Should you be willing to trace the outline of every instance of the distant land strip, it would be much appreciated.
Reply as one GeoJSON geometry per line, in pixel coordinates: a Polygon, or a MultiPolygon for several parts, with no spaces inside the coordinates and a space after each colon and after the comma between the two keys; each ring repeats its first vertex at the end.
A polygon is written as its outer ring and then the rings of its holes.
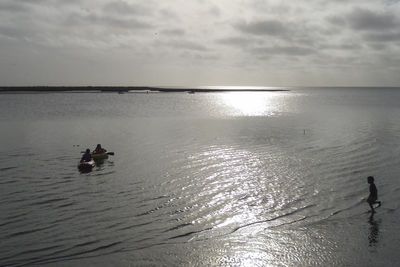
{"type": "Polygon", "coordinates": [[[203,92],[270,92],[289,91],[291,90],[280,88],[220,88],[216,87],[210,88],[194,88],[152,87],[145,87],[135,86],[131,87],[97,86],[54,86],[29,86],[23,87],[17,86],[19,87],[0,87],[0,92],[10,92],[8,93],[17,92],[89,92],[93,91],[108,92],[112,92],[123,93],[131,91],[156,92],[186,92],[190,93],[203,92]]]}

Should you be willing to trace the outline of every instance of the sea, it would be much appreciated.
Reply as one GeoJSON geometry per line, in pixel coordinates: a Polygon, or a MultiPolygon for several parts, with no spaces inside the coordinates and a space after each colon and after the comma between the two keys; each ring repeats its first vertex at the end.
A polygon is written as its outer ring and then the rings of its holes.
{"type": "Polygon", "coordinates": [[[0,93],[0,266],[400,266],[400,88],[322,88],[292,87],[285,91],[255,92],[211,92],[203,93],[131,91],[123,93],[99,92],[38,92],[0,93]],[[77,166],[84,150],[93,149],[98,143],[114,154],[87,173],[79,172],[77,166]],[[381,206],[372,213],[366,200],[370,191],[366,176],[374,176],[381,206]]]}

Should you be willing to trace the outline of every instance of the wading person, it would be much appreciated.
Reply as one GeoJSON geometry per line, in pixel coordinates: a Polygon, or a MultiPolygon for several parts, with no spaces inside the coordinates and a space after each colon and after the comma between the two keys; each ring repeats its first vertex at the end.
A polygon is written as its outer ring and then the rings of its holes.
{"type": "Polygon", "coordinates": [[[378,207],[381,206],[381,201],[377,201],[378,197],[378,194],[377,189],[374,183],[374,178],[373,176],[369,176],[367,179],[367,180],[370,185],[369,189],[370,193],[368,197],[367,201],[371,209],[371,212],[374,212],[374,209],[373,204],[378,204],[377,208],[378,207]]]}

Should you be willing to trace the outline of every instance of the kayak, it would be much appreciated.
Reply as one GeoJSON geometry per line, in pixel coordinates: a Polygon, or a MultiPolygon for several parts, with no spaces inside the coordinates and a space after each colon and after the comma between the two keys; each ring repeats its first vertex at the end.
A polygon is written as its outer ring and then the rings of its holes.
{"type": "Polygon", "coordinates": [[[92,170],[95,166],[95,162],[92,158],[92,160],[88,162],[80,162],[78,165],[78,167],[79,171],[84,172],[88,172],[92,171],[92,170]]]}
{"type": "Polygon", "coordinates": [[[108,155],[107,152],[103,152],[105,153],[92,153],[91,155],[92,159],[97,160],[101,160],[108,159],[108,155]]]}

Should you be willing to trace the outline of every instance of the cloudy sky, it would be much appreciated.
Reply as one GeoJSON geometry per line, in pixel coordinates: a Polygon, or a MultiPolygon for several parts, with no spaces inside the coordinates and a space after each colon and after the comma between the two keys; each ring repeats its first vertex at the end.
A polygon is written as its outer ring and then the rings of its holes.
{"type": "Polygon", "coordinates": [[[224,0],[24,0],[0,0],[0,85],[6,86],[31,85],[131,85],[166,86],[231,85],[281,86],[400,86],[400,1],[389,0],[224,0]]]}

